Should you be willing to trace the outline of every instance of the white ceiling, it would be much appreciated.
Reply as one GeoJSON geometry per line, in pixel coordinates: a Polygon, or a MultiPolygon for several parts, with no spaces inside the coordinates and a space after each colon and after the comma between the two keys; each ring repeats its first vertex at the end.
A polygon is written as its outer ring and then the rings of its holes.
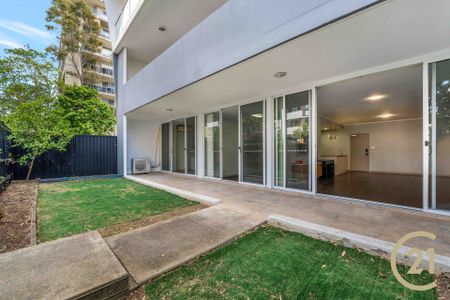
{"type": "Polygon", "coordinates": [[[145,0],[124,37],[114,51],[117,53],[121,51],[123,45],[127,45],[128,54],[132,59],[146,63],[151,61],[205,18],[227,1],[225,0],[145,0]],[[157,29],[164,24],[166,31],[162,32],[157,29]]]}
{"type": "MultiPolygon", "coordinates": [[[[287,90],[294,91],[297,87],[339,76],[450,48],[450,40],[448,34],[450,26],[450,1],[444,0],[423,1],[419,0],[392,0],[387,1],[289,42],[193,84],[148,104],[128,114],[132,118],[159,122],[181,117],[210,111],[216,107],[226,107],[245,100],[258,100],[268,96],[276,96],[287,90]],[[278,71],[285,71],[289,74],[282,79],[277,79],[272,75],[278,71]],[[166,111],[167,108],[174,108],[171,112],[166,111]]],[[[397,77],[397,81],[417,82],[415,71],[404,69],[402,75],[391,74],[386,76],[397,77]]],[[[377,83],[377,89],[388,88],[391,79],[383,85],[382,75],[372,81],[377,83]]],[[[406,97],[404,90],[395,97],[406,97]]],[[[395,93],[391,86],[387,92],[395,93]]],[[[367,88],[371,84],[368,77],[367,88]]],[[[412,90],[408,95],[416,93],[412,90]]],[[[366,93],[373,92],[367,89],[366,93]]],[[[412,110],[409,114],[415,114],[412,110]]]]}
{"type": "Polygon", "coordinates": [[[340,125],[346,125],[354,123],[360,123],[418,118],[422,118],[422,65],[413,66],[397,69],[386,72],[370,75],[331,84],[318,88],[317,97],[317,106],[318,114],[340,125]],[[369,101],[365,98],[375,94],[387,96],[385,98],[375,101],[369,101]],[[393,114],[393,117],[385,119],[377,117],[383,114],[393,114]]]}

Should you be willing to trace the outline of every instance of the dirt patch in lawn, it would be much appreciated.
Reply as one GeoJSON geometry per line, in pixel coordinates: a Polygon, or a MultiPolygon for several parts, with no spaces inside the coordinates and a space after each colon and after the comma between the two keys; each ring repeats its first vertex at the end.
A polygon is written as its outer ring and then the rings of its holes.
{"type": "Polygon", "coordinates": [[[132,221],[129,221],[102,228],[98,230],[103,237],[107,237],[149,225],[166,220],[183,215],[209,207],[202,204],[197,204],[177,209],[156,215],[141,219],[132,221]]]}
{"type": "Polygon", "coordinates": [[[37,181],[31,181],[27,182],[23,181],[18,181],[12,183],[0,196],[0,253],[11,251],[29,246],[30,244],[31,221],[32,215],[32,208],[36,201],[37,197],[37,181]]]}
{"type": "Polygon", "coordinates": [[[438,288],[437,286],[438,298],[439,300],[450,299],[450,273],[443,273],[438,276],[437,280],[438,288]]]}

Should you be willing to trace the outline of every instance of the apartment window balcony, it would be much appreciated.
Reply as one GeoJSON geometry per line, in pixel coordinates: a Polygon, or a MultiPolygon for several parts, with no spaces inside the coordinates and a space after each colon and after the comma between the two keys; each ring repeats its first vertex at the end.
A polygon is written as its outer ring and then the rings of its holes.
{"type": "Polygon", "coordinates": [[[110,33],[107,31],[103,29],[100,31],[100,36],[107,39],[110,39],[110,33]]]}
{"type": "Polygon", "coordinates": [[[97,18],[98,18],[106,22],[108,21],[107,19],[107,15],[103,14],[96,13],[98,14],[96,14],[97,18]]]}
{"type": "Polygon", "coordinates": [[[115,94],[115,90],[114,86],[102,86],[91,84],[87,84],[87,86],[98,91],[99,93],[103,93],[113,95],[115,94]]]}
{"type": "Polygon", "coordinates": [[[91,64],[88,64],[86,68],[87,68],[88,71],[93,71],[101,75],[111,77],[113,76],[113,69],[111,68],[100,66],[95,65],[91,64]]]}

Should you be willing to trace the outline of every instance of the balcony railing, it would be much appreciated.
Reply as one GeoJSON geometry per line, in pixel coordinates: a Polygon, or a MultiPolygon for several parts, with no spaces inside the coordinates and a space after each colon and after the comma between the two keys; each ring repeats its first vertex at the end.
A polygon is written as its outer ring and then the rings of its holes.
{"type": "Polygon", "coordinates": [[[90,64],[89,64],[86,66],[87,70],[93,71],[97,73],[105,76],[112,77],[113,75],[113,69],[111,68],[103,67],[90,64]]]}
{"type": "Polygon", "coordinates": [[[107,86],[109,87],[95,85],[91,84],[87,84],[87,86],[98,91],[98,92],[113,95],[115,94],[115,90],[113,86],[107,86]]]}
{"type": "Polygon", "coordinates": [[[118,18],[115,23],[115,39],[117,42],[120,38],[123,31],[128,24],[132,16],[138,5],[141,0],[127,0],[118,18]]]}

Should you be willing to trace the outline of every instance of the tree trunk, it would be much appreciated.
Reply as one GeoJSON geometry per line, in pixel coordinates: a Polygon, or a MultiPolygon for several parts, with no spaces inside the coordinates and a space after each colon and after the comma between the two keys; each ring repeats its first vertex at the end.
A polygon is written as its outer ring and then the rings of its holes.
{"type": "Polygon", "coordinates": [[[28,171],[27,174],[26,180],[29,180],[33,167],[35,159],[35,157],[33,157],[29,165],[28,171]]]}

